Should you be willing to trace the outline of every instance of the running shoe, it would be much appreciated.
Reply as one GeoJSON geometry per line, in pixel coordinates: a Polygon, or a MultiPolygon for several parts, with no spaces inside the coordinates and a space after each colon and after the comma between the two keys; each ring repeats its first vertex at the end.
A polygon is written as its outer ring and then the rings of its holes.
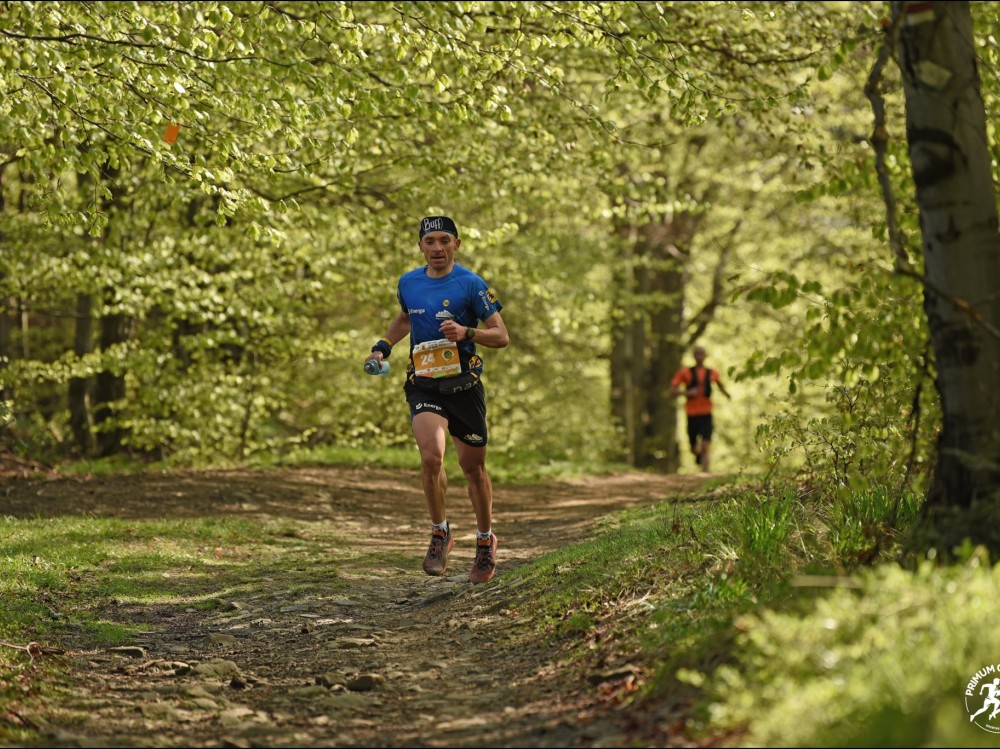
{"type": "Polygon", "coordinates": [[[443,575],[447,567],[449,553],[455,543],[448,529],[447,533],[441,530],[433,529],[431,539],[427,553],[423,562],[423,568],[427,575],[443,575]]]}
{"type": "Polygon", "coordinates": [[[496,565],[495,557],[497,546],[497,536],[491,533],[489,540],[477,539],[476,557],[470,572],[470,581],[474,584],[487,582],[494,577],[496,565]]]}

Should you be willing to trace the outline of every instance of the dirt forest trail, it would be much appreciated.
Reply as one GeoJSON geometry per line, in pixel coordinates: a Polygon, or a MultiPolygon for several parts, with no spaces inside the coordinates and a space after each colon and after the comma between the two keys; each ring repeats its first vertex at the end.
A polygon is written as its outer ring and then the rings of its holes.
{"type": "Polygon", "coordinates": [[[0,513],[17,517],[51,517],[69,513],[134,519],[219,517],[286,518],[314,538],[330,537],[330,557],[279,577],[263,569],[252,593],[217,590],[218,606],[210,610],[119,603],[114,618],[143,624],[143,636],[122,649],[93,652],[65,646],[70,682],[42,713],[16,716],[38,731],[44,746],[318,747],[323,746],[533,747],[629,745],[629,716],[602,705],[595,680],[561,679],[543,645],[512,634],[512,588],[504,573],[563,545],[583,540],[599,518],[615,511],[691,494],[705,481],[703,477],[630,474],[522,487],[495,486],[495,528],[499,541],[497,577],[490,583],[473,587],[468,580],[474,549],[474,521],[463,481],[451,483],[447,510],[457,539],[446,576],[431,578],[420,569],[430,531],[416,471],[332,467],[120,476],[90,480],[12,481],[0,487],[0,513]],[[315,582],[327,574],[332,584],[326,593],[315,582]]]}

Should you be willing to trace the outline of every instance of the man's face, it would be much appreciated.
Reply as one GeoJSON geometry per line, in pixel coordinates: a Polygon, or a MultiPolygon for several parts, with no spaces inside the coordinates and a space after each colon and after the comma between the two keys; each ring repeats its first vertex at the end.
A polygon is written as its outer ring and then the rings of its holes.
{"type": "Polygon", "coordinates": [[[701,365],[706,357],[706,353],[705,349],[700,347],[696,347],[693,351],[693,355],[697,364],[701,365]]]}
{"type": "Polygon", "coordinates": [[[461,240],[448,232],[437,231],[426,234],[419,240],[419,245],[428,265],[435,270],[441,270],[449,267],[454,262],[454,256],[460,245],[461,240]]]}

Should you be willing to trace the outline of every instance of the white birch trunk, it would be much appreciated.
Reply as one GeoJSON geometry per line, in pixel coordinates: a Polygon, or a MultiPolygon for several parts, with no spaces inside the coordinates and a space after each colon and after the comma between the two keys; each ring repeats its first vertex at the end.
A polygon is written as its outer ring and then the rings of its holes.
{"type": "Polygon", "coordinates": [[[975,505],[995,503],[1000,485],[1000,336],[1000,242],[997,208],[969,7],[967,2],[893,2],[893,15],[900,25],[898,60],[903,76],[906,104],[907,139],[916,188],[922,234],[926,279],[925,306],[936,357],[943,421],[934,480],[925,515],[932,525],[952,525],[937,513],[966,515],[965,529],[953,531],[980,541],[1000,536],[996,529],[976,529],[972,516],[984,517],[983,512],[967,513],[975,505]]]}

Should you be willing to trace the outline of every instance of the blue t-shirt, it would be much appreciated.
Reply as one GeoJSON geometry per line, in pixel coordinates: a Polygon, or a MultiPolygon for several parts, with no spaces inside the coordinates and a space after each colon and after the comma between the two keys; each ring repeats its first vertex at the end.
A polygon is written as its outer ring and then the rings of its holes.
{"type": "MultiPolygon", "coordinates": [[[[397,296],[402,310],[410,316],[410,347],[411,359],[413,347],[424,342],[443,339],[439,326],[449,318],[464,326],[476,327],[480,320],[484,321],[502,309],[502,304],[498,301],[494,292],[478,275],[456,263],[451,272],[442,278],[432,278],[426,275],[426,266],[407,273],[400,278],[397,288],[397,296]]],[[[460,341],[458,347],[464,370],[471,370],[482,373],[482,361],[476,354],[476,345],[469,341],[460,341]]]]}

